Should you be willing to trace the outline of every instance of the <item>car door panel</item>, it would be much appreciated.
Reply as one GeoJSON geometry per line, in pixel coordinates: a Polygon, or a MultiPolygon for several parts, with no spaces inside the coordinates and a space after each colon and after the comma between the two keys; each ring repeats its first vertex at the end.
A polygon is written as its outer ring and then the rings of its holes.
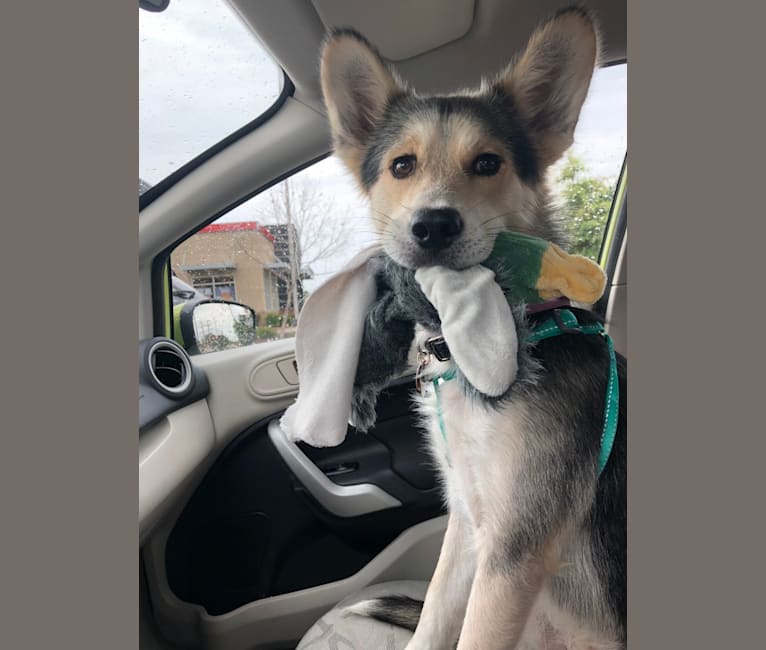
{"type": "Polygon", "coordinates": [[[265,621],[276,615],[275,626],[265,624],[261,631],[286,639],[312,624],[315,617],[349,592],[381,578],[429,577],[435,565],[444,528],[442,499],[410,403],[411,377],[385,390],[378,407],[378,426],[365,435],[350,429],[347,440],[337,448],[315,449],[303,444],[297,445],[307,464],[335,489],[355,494],[369,486],[388,496],[391,506],[371,511],[359,506],[340,514],[327,508],[281,456],[268,431],[278,429],[278,418],[298,392],[292,374],[295,341],[290,339],[190,357],[193,369],[205,377],[210,389],[204,399],[178,410],[140,432],[142,490],[157,484],[175,485],[164,497],[151,520],[142,518],[141,539],[150,596],[163,634],[181,643],[189,617],[208,621],[212,631],[234,616],[247,628],[253,616],[265,621]],[[174,445],[158,456],[151,480],[145,476],[155,442],[168,439],[167,428],[172,428],[174,445]],[[195,462],[180,462],[192,454],[195,462]],[[186,476],[175,476],[179,468],[186,476]]]}
{"type": "Polygon", "coordinates": [[[277,363],[294,358],[294,339],[287,339],[194,356],[191,361],[206,373],[211,387],[208,400],[216,432],[217,448],[222,451],[235,437],[255,423],[283,410],[294,400],[298,390],[297,385],[291,384],[280,374],[277,363]]]}
{"type": "Polygon", "coordinates": [[[276,420],[250,428],[234,440],[217,459],[189,501],[168,538],[166,557],[169,585],[182,600],[204,606],[210,614],[221,614],[256,600],[341,580],[359,571],[409,526],[443,514],[443,503],[431,468],[414,472],[395,457],[410,455],[415,448],[415,457],[424,459],[424,467],[429,468],[413,412],[391,407],[390,402],[408,404],[409,383],[394,386],[381,396],[380,412],[388,414],[368,435],[351,430],[345,442],[332,449],[314,449],[301,444],[299,453],[320,477],[342,495],[346,489],[348,504],[338,509],[316,497],[317,487],[301,480],[302,473],[294,471],[274,444],[274,436],[283,436],[276,420]],[[388,502],[371,510],[365,508],[371,488],[388,498],[388,502]],[[417,486],[407,480],[408,475],[415,476],[417,486]],[[397,465],[405,468],[404,477],[396,470],[397,465]]]}
{"type": "Polygon", "coordinates": [[[209,410],[205,401],[201,400],[174,411],[142,431],[139,437],[139,529],[142,540],[150,533],[153,525],[166,514],[174,499],[214,449],[215,435],[209,410]]]}
{"type": "MultiPolygon", "coordinates": [[[[283,380],[284,390],[266,399],[257,395],[259,375],[253,379],[255,369],[279,359],[292,358],[294,347],[293,340],[287,340],[191,357],[190,363],[196,382],[189,395],[174,399],[156,393],[149,380],[139,379],[139,404],[149,401],[157,408],[138,409],[146,414],[146,421],[139,431],[139,534],[141,543],[147,538],[159,518],[165,516],[194,489],[217,456],[240,431],[286,407],[294,398],[298,388],[283,380]],[[190,403],[187,397],[192,397],[196,400],[190,403]]],[[[146,346],[150,341],[139,344],[139,358],[144,359],[146,346]]]]}

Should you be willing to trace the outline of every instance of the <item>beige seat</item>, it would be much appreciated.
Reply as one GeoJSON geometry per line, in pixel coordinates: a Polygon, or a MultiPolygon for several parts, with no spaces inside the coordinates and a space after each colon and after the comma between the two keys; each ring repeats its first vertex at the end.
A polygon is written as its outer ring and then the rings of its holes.
{"type": "Polygon", "coordinates": [[[403,595],[423,600],[429,583],[422,581],[393,581],[370,586],[346,598],[318,620],[303,637],[296,650],[403,650],[411,637],[411,632],[392,625],[345,612],[343,608],[360,601],[390,595],[403,595]]]}

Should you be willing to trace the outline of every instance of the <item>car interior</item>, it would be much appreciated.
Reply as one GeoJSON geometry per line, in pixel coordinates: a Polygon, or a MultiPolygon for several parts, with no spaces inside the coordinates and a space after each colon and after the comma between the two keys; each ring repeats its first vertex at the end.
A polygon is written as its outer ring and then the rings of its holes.
{"type": "MultiPolygon", "coordinates": [[[[190,356],[173,335],[170,255],[179,244],[243,202],[330,155],[329,131],[319,85],[318,56],[328,29],[349,25],[364,34],[411,85],[423,93],[444,93],[476,85],[481,78],[500,71],[524,45],[537,24],[568,3],[551,0],[450,0],[447,11],[442,0],[359,2],[351,0],[229,0],[230,7],[285,74],[280,94],[268,110],[143,192],[139,200],[139,563],[141,648],[199,648],[225,650],[354,647],[342,635],[327,646],[319,642],[327,626],[317,623],[343,601],[391,589],[422,596],[436,563],[447,520],[436,477],[411,410],[412,376],[390,384],[379,401],[377,425],[366,435],[352,429],[338,447],[318,448],[290,442],[280,428],[279,418],[298,393],[292,337],[190,356]]],[[[600,255],[608,277],[607,292],[593,308],[604,317],[616,349],[627,356],[627,163],[623,161],[600,255]]],[[[593,0],[583,3],[595,11],[603,36],[602,66],[627,62],[626,3],[593,0]]],[[[388,641],[371,627],[369,648],[385,648],[388,641]]]]}

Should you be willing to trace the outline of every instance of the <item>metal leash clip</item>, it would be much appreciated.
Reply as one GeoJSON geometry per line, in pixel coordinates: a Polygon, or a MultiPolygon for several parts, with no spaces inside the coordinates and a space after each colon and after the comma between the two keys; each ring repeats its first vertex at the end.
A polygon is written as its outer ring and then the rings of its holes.
{"type": "Polygon", "coordinates": [[[415,377],[415,389],[422,395],[422,374],[425,368],[429,365],[432,356],[431,353],[424,349],[418,349],[417,356],[417,360],[418,364],[415,377]]]}
{"type": "Polygon", "coordinates": [[[426,366],[428,366],[432,358],[436,358],[437,362],[445,362],[451,360],[451,355],[449,349],[443,336],[434,336],[429,338],[424,342],[423,347],[419,347],[417,355],[418,366],[416,373],[415,382],[416,390],[422,394],[422,373],[426,366]]]}

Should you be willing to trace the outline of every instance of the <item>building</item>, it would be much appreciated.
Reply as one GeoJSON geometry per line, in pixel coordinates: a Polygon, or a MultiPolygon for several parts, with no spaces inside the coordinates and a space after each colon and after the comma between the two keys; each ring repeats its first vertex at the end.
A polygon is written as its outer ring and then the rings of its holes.
{"type": "Polygon", "coordinates": [[[210,297],[239,302],[249,306],[260,314],[280,311],[280,299],[278,283],[280,272],[274,265],[279,262],[275,254],[275,237],[268,229],[254,221],[228,223],[215,223],[204,228],[178,246],[172,253],[171,264],[173,272],[182,280],[198,291],[210,297]]]}

